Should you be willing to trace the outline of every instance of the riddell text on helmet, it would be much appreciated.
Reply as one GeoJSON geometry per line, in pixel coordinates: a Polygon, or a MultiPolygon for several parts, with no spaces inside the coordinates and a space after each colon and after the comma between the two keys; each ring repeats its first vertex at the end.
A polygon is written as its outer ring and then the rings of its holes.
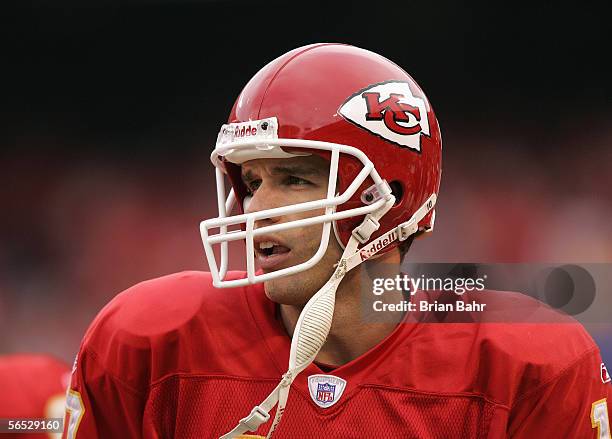
{"type": "Polygon", "coordinates": [[[236,127],[236,128],[234,132],[234,137],[237,138],[247,137],[252,136],[256,136],[257,132],[257,127],[252,126],[254,127],[248,126],[249,127],[242,126],[242,128],[236,127]]]}

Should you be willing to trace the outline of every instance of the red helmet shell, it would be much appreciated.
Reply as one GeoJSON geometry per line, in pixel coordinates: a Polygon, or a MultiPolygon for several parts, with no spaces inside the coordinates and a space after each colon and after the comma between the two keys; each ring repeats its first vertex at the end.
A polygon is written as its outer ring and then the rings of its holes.
{"type": "MultiPolygon", "coordinates": [[[[371,238],[375,238],[408,220],[432,193],[438,193],[441,173],[441,135],[436,117],[424,93],[417,84],[405,71],[389,60],[375,53],[349,45],[324,43],[310,45],[293,50],[272,61],[257,73],[244,88],[236,102],[229,118],[230,123],[274,117],[278,119],[278,137],[282,138],[324,141],[353,146],[364,152],[373,163],[380,176],[401,192],[396,204],[380,221],[381,227],[371,238]],[[375,85],[389,82],[407,83],[413,97],[422,99],[427,116],[428,133],[420,132],[420,151],[396,143],[359,126],[338,111],[350,99],[375,85]]],[[[341,153],[339,164],[339,193],[343,193],[363,167],[356,158],[341,153]]],[[[336,222],[336,227],[341,244],[346,245],[354,228],[361,223],[364,217],[353,217],[336,222]]],[[[230,179],[241,206],[246,190],[238,177],[236,165],[226,164],[230,179]]],[[[340,211],[361,206],[361,192],[374,183],[369,177],[351,199],[336,209],[340,211]]],[[[419,224],[421,228],[432,228],[432,211],[419,224]]],[[[397,242],[383,250],[387,251],[395,246],[397,242]]],[[[313,153],[326,154],[312,149],[313,153]]]]}

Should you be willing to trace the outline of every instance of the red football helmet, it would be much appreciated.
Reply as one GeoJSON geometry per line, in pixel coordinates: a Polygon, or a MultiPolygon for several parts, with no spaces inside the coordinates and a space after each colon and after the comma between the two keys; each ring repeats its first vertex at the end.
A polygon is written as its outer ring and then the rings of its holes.
{"type": "Polygon", "coordinates": [[[212,159],[217,169],[219,217],[201,223],[201,232],[215,285],[219,287],[241,285],[241,280],[223,281],[227,265],[227,241],[245,238],[247,246],[247,277],[242,284],[257,282],[307,269],[319,261],[326,249],[330,225],[343,248],[368,215],[382,208],[390,186],[395,199],[364,233],[356,235],[367,255],[389,251],[405,238],[398,227],[412,220],[417,224],[409,232],[432,230],[435,216],[433,207],[439,189],[441,170],[441,137],[437,119],[426,96],[414,80],[396,64],[373,52],[343,44],[314,44],[290,51],[268,64],[251,79],[236,101],[227,124],[222,127],[212,159]],[[228,217],[234,196],[241,210],[248,192],[240,177],[240,164],[250,159],[269,157],[291,157],[305,154],[319,154],[331,160],[329,187],[334,188],[325,199],[308,206],[297,205],[228,217]],[[253,230],[253,222],[260,218],[324,207],[327,211],[315,221],[325,224],[320,251],[307,263],[263,275],[254,275],[252,237],[273,230],[253,230]],[[222,244],[221,266],[219,271],[212,248],[212,244],[222,244]],[[225,199],[224,174],[229,178],[234,192],[226,204],[225,199]],[[395,239],[380,240],[395,229],[400,236],[395,239]],[[368,249],[368,243],[378,238],[377,248],[368,249]],[[219,228],[219,234],[208,235],[211,228],[219,228]],[[227,231],[232,226],[239,226],[242,230],[227,231]]]}

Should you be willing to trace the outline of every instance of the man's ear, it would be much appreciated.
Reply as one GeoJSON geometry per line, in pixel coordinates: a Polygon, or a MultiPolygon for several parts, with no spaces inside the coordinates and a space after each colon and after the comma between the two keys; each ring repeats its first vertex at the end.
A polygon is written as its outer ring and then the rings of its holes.
{"type": "Polygon", "coordinates": [[[366,273],[371,279],[378,278],[391,278],[398,274],[401,261],[401,254],[399,248],[396,247],[383,254],[379,254],[362,263],[365,267],[366,273]]]}
{"type": "Polygon", "coordinates": [[[397,247],[398,250],[400,255],[400,263],[403,262],[403,261],[411,246],[415,238],[415,237],[419,236],[424,233],[423,231],[419,231],[409,237],[404,241],[399,243],[397,247]]]}

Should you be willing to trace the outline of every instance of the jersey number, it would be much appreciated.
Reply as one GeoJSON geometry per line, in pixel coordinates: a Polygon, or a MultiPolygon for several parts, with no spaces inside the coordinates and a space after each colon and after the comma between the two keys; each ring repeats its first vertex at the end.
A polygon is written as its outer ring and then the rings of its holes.
{"type": "Polygon", "coordinates": [[[610,423],[609,419],[606,398],[596,401],[592,404],[591,413],[591,418],[592,428],[597,428],[598,434],[598,439],[611,439],[610,427],[610,423]]]}
{"type": "Polygon", "coordinates": [[[77,392],[73,390],[69,390],[67,394],[66,401],[66,409],[68,416],[68,425],[66,439],[75,439],[79,425],[84,414],[85,410],[82,400],[81,395],[77,392]]]}

